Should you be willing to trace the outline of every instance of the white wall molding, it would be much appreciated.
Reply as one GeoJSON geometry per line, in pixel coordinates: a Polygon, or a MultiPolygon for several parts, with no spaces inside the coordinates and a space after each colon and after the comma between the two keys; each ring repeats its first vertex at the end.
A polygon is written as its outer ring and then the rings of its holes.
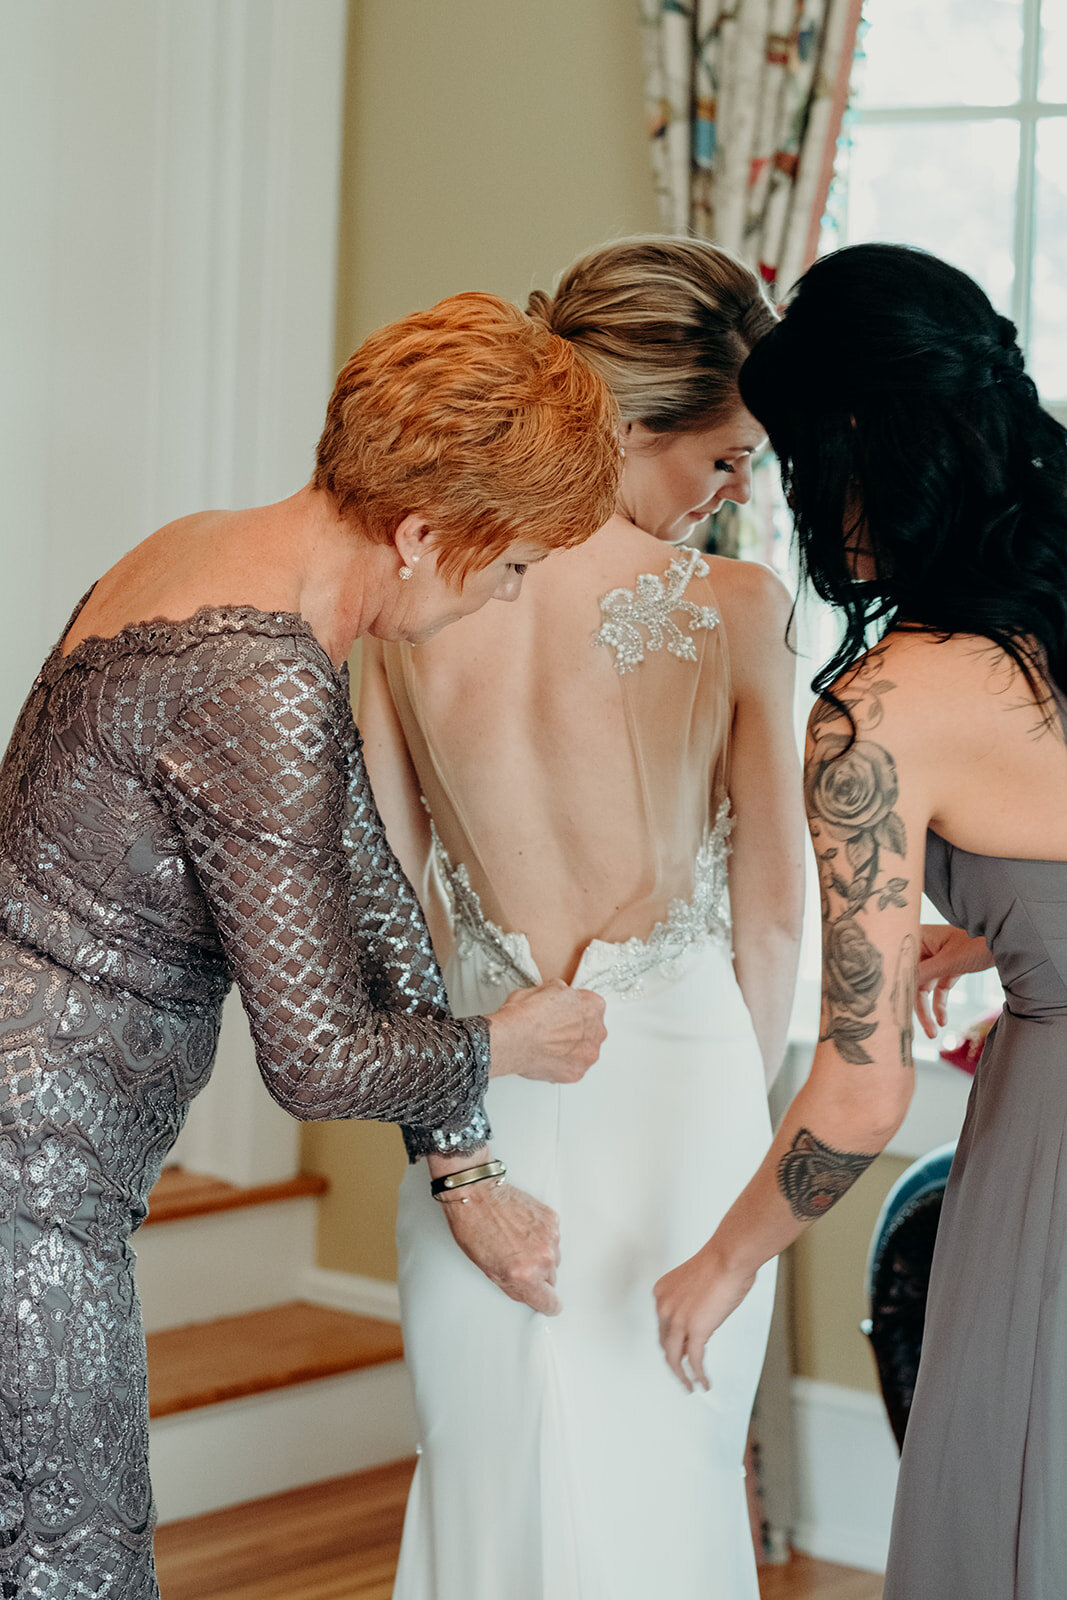
{"type": "Polygon", "coordinates": [[[314,1303],[355,1314],[395,1323],[400,1322],[400,1311],[398,1287],[395,1283],[340,1271],[311,1267],[305,1272],[301,1281],[301,1296],[314,1303]]]}
{"type": "Polygon", "coordinates": [[[885,1568],[898,1466],[897,1449],[880,1399],[875,1395],[799,1376],[793,1380],[793,1403],[797,1458],[797,1503],[793,1545],[816,1558],[879,1572],[885,1568]]]}

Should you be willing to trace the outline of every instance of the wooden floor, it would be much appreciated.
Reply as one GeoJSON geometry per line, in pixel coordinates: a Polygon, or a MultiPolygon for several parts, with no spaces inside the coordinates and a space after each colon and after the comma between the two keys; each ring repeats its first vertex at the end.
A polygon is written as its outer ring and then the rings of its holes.
{"type": "MultiPolygon", "coordinates": [[[[391,1465],[159,1529],[156,1550],[163,1600],[390,1600],[412,1461],[391,1465]]],[[[882,1580],[870,1574],[794,1556],[789,1566],[761,1569],[761,1600],[880,1600],[882,1580]]]]}

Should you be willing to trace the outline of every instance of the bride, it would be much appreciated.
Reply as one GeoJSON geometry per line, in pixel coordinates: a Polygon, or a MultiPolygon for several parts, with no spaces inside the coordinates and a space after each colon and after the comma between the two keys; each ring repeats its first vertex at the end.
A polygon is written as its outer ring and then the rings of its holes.
{"type": "Polygon", "coordinates": [[[711,1348],[710,1394],[684,1395],[658,1354],[653,1283],[706,1239],[767,1145],[766,1087],[783,1055],[801,917],[801,802],[791,719],[792,658],[784,642],[791,602],[765,567],[705,556],[681,543],[726,501],[748,499],[750,460],[765,436],[738,396],[737,370],[774,317],[754,274],[704,241],[651,237],[611,244],[576,262],[551,298],[535,293],[529,311],[574,344],[608,381],[620,406],[625,465],[616,515],[584,546],[532,569],[517,616],[492,606],[423,647],[369,643],[359,715],[369,769],[391,841],[423,896],[455,1011],[484,1014],[516,988],[556,978],[603,994],[608,1035],[597,1069],[562,1094],[550,1085],[509,1079],[490,1086],[491,1147],[439,1138],[427,1172],[413,1164],[401,1188],[398,1236],[404,1339],[416,1389],[421,1445],[401,1550],[395,1600],[646,1600],[649,1593],[754,1600],[758,1592],[741,1466],[751,1405],[761,1367],[773,1292],[771,1267],[711,1348]],[[557,1280],[556,1212],[563,1239],[557,1280]]]}

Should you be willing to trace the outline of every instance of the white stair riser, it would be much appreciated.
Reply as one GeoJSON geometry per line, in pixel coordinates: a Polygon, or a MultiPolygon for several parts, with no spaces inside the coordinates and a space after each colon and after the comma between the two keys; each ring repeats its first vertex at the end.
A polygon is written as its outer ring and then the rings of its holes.
{"type": "Polygon", "coordinates": [[[302,1197],[294,1200],[234,1209],[141,1227],[132,1240],[137,1256],[137,1281],[147,1332],[258,1310],[301,1296],[303,1280],[315,1259],[316,1198],[302,1197]]]}
{"type": "Polygon", "coordinates": [[[350,1373],[153,1420],[150,1430],[150,1463],[160,1522],[172,1522],[407,1457],[415,1453],[416,1427],[410,1381],[403,1363],[392,1362],[350,1373]]]}

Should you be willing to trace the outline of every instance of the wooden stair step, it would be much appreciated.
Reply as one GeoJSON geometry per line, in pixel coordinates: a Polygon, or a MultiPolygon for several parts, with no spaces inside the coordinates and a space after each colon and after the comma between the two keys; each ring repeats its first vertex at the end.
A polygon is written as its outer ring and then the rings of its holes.
{"type": "Polygon", "coordinates": [[[168,1328],[148,1335],[150,1415],[156,1418],[401,1360],[404,1352],[398,1325],[300,1301],[294,1301],[262,1310],[176,1328],[168,1328]]]}
{"type": "Polygon", "coordinates": [[[142,1226],[146,1227],[197,1216],[321,1195],[328,1189],[327,1180],[319,1175],[299,1174],[290,1179],[273,1183],[246,1187],[234,1185],[223,1180],[194,1173],[178,1166],[167,1166],[163,1171],[150,1196],[148,1216],[142,1226]]]}

